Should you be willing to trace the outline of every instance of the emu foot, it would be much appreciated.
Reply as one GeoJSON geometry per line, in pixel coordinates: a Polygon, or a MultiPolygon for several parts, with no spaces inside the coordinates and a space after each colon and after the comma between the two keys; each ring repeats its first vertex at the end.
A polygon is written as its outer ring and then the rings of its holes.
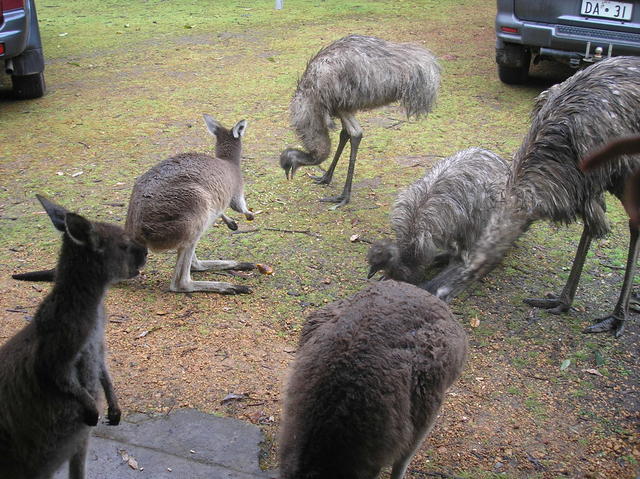
{"type": "Polygon", "coordinates": [[[322,198],[319,200],[322,202],[326,202],[335,203],[337,204],[329,208],[333,210],[334,210],[343,206],[350,202],[350,196],[338,195],[337,196],[333,196],[322,198]]]}
{"type": "Polygon", "coordinates": [[[620,337],[623,333],[625,329],[625,325],[626,321],[615,316],[611,315],[604,318],[598,319],[596,323],[584,329],[582,333],[598,333],[611,331],[616,338],[620,337]]]}
{"type": "Polygon", "coordinates": [[[91,426],[95,426],[98,424],[99,418],[99,413],[97,409],[85,409],[84,414],[83,421],[86,425],[91,426]]]}
{"type": "Polygon", "coordinates": [[[107,415],[107,424],[110,425],[114,426],[119,424],[121,419],[121,410],[118,408],[108,408],[107,415]]]}
{"type": "Polygon", "coordinates": [[[538,308],[545,309],[552,314],[560,314],[568,312],[570,308],[570,304],[566,304],[568,303],[560,297],[558,297],[552,294],[548,294],[546,298],[527,298],[523,300],[524,303],[530,306],[538,308]]]}
{"type": "Polygon", "coordinates": [[[328,173],[329,172],[325,172],[322,176],[307,175],[317,184],[326,185],[328,185],[331,183],[333,175],[328,173]]]}

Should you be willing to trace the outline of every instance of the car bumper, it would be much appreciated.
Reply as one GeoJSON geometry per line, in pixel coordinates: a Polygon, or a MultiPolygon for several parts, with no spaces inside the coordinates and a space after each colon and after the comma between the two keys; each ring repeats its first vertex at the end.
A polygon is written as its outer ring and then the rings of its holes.
{"type": "Polygon", "coordinates": [[[17,9],[4,12],[4,20],[0,27],[0,43],[4,44],[4,51],[0,56],[0,60],[4,60],[12,58],[19,55],[26,49],[29,29],[29,24],[26,11],[22,9],[17,9]]]}
{"type": "Polygon", "coordinates": [[[611,56],[630,55],[640,55],[640,28],[636,28],[632,25],[626,25],[626,31],[611,30],[574,25],[538,23],[520,20],[511,13],[497,15],[496,20],[497,49],[504,48],[504,43],[521,44],[529,47],[534,54],[555,57],[559,59],[573,59],[581,60],[594,55],[596,48],[601,47],[604,56],[608,56],[610,51],[611,56]],[[503,31],[502,27],[516,29],[518,33],[508,33],[503,31]]]}

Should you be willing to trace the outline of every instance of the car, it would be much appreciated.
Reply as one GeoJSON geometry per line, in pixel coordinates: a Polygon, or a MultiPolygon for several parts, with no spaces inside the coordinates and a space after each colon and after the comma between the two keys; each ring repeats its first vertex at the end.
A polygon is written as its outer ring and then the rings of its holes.
{"type": "Polygon", "coordinates": [[[13,92],[18,99],[29,99],[43,96],[46,89],[44,73],[44,56],[34,0],[0,0],[0,64],[4,62],[4,71],[11,76],[13,92]]]}
{"type": "Polygon", "coordinates": [[[562,62],[576,68],[610,56],[629,55],[640,55],[640,2],[625,2],[594,0],[497,0],[497,12],[495,21],[496,35],[496,59],[500,81],[509,84],[521,84],[527,82],[531,61],[537,63],[542,60],[550,60],[562,62]]]}

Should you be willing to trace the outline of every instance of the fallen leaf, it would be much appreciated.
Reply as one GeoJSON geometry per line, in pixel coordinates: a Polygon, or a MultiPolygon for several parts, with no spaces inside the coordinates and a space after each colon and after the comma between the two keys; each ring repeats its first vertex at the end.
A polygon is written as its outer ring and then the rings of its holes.
{"type": "Polygon", "coordinates": [[[480,319],[476,316],[476,317],[471,318],[470,322],[470,326],[473,328],[475,328],[479,327],[480,323],[480,319]]]}
{"type": "Polygon", "coordinates": [[[256,264],[256,267],[261,274],[268,275],[272,275],[274,271],[273,270],[270,266],[263,264],[256,264]]]}
{"type": "Polygon", "coordinates": [[[596,369],[591,368],[589,369],[583,369],[582,372],[585,372],[593,375],[602,376],[600,377],[604,376],[596,369]]]}
{"type": "Polygon", "coordinates": [[[560,367],[561,372],[562,371],[565,371],[570,365],[571,364],[571,360],[569,359],[565,359],[562,363],[560,367]]]}
{"type": "Polygon", "coordinates": [[[359,240],[360,236],[359,234],[353,234],[350,238],[350,242],[357,242],[359,240]]]}

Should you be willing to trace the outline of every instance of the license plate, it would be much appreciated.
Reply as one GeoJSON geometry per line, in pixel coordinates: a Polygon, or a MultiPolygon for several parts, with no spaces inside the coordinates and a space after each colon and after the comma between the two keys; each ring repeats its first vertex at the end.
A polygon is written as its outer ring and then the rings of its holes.
{"type": "Polygon", "coordinates": [[[607,1],[582,0],[581,11],[581,15],[620,20],[630,20],[632,16],[633,3],[627,3],[607,1]]]}

